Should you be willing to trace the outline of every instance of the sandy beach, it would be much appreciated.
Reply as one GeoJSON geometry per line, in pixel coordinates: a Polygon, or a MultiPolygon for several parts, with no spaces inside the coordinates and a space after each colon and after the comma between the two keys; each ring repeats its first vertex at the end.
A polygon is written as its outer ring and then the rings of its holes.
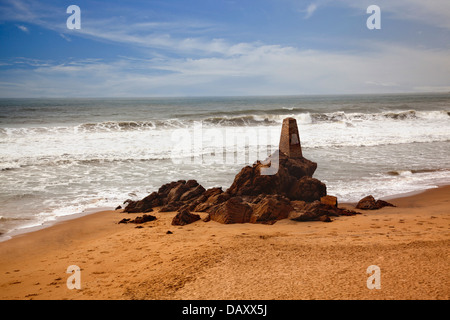
{"type": "MultiPolygon", "coordinates": [[[[296,222],[286,218],[272,225],[246,224],[223,225],[214,221],[204,222],[200,220],[185,226],[171,226],[174,212],[154,213],[158,220],[145,223],[138,229],[135,224],[117,224],[123,218],[132,218],[140,214],[128,214],[117,211],[100,212],[56,224],[47,228],[17,236],[0,244],[0,299],[9,299],[233,299],[437,299],[448,300],[450,296],[449,246],[450,242],[450,185],[411,196],[388,199],[397,207],[387,207],[374,211],[360,211],[360,215],[335,217],[331,223],[317,222],[296,222]],[[68,289],[66,282],[71,275],[65,272],[70,265],[80,266],[81,289],[68,289]],[[367,280],[370,275],[366,271],[371,264],[380,267],[381,289],[368,289],[367,280]]],[[[341,204],[344,208],[354,209],[354,204],[341,204]]]]}

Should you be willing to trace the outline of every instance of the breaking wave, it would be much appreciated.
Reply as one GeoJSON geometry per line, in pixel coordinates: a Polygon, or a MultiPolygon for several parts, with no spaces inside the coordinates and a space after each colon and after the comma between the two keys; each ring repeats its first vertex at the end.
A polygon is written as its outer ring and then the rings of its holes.
{"type": "Polygon", "coordinates": [[[235,112],[227,113],[223,112],[219,114],[207,117],[190,119],[184,117],[180,118],[160,120],[136,121],[109,121],[94,123],[84,123],[76,126],[58,127],[42,127],[0,128],[0,136],[16,135],[64,133],[65,132],[101,132],[159,130],[166,129],[188,128],[200,123],[206,126],[222,127],[277,126],[282,123],[282,120],[287,117],[295,117],[300,124],[313,124],[319,125],[325,123],[346,123],[350,125],[361,122],[407,121],[446,121],[450,120],[450,111],[419,111],[413,110],[397,112],[365,113],[350,113],[342,111],[329,113],[302,112],[298,113],[290,109],[285,112],[274,114],[240,114],[236,115],[235,112]]]}

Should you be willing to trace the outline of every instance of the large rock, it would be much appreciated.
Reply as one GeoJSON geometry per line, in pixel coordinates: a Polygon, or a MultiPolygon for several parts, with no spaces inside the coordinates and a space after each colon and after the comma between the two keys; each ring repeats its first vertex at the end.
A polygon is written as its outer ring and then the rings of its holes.
{"type": "Polygon", "coordinates": [[[128,205],[124,208],[124,212],[131,213],[145,213],[150,212],[153,210],[152,208],[157,206],[161,204],[161,201],[157,192],[154,192],[150,194],[150,195],[139,201],[137,201],[127,200],[123,203],[128,205]]]}
{"type": "MultiPolygon", "coordinates": [[[[283,120],[279,149],[263,161],[258,161],[251,166],[246,166],[236,175],[232,184],[224,193],[221,188],[213,188],[206,190],[194,180],[181,180],[163,185],[158,191],[139,201],[129,201],[124,212],[140,212],[145,209],[151,211],[154,206],[161,206],[160,211],[180,211],[174,219],[175,223],[183,223],[184,219],[190,219],[189,211],[205,212],[209,213],[208,219],[223,223],[273,223],[278,220],[286,218],[293,209],[290,201],[301,200],[310,203],[320,199],[327,194],[325,184],[312,177],[318,164],[303,157],[296,120],[291,117],[283,120]]],[[[320,208],[304,212],[312,218],[323,216],[320,208]]]]}
{"type": "Polygon", "coordinates": [[[390,206],[394,207],[394,205],[385,201],[381,200],[375,200],[375,198],[371,195],[370,195],[360,200],[356,206],[357,209],[366,210],[376,210],[386,206],[390,206]]]}
{"type": "Polygon", "coordinates": [[[221,191],[220,193],[213,194],[204,201],[196,205],[194,210],[198,212],[208,212],[209,209],[214,206],[224,202],[228,200],[231,197],[229,193],[225,193],[221,191]]]}
{"type": "Polygon", "coordinates": [[[198,185],[192,188],[189,188],[186,192],[181,195],[179,200],[182,201],[188,201],[193,199],[201,195],[206,191],[204,187],[200,185],[198,185]]]}
{"type": "Polygon", "coordinates": [[[338,202],[337,197],[328,195],[323,197],[320,200],[321,203],[324,204],[329,205],[333,207],[338,207],[338,202]]]}
{"type": "Polygon", "coordinates": [[[280,151],[286,155],[291,158],[303,158],[300,140],[300,136],[298,130],[296,119],[292,118],[286,118],[283,120],[279,146],[280,151]]]}
{"type": "Polygon", "coordinates": [[[320,199],[326,195],[326,186],[322,182],[317,179],[308,177],[305,176],[298,180],[292,185],[290,191],[289,189],[288,197],[293,200],[299,200],[303,201],[312,202],[320,199]]]}
{"type": "Polygon", "coordinates": [[[298,215],[290,220],[299,221],[320,221],[329,222],[331,221],[330,216],[349,216],[358,214],[358,212],[353,211],[336,207],[337,206],[322,203],[319,201],[315,201],[311,203],[306,202],[302,201],[294,201],[293,205],[298,215]]]}
{"type": "Polygon", "coordinates": [[[253,211],[249,222],[254,223],[272,224],[279,220],[283,219],[288,218],[290,212],[294,210],[290,203],[289,199],[285,197],[277,195],[266,195],[260,199],[256,199],[251,206],[252,206],[253,211]]]}
{"type": "Polygon", "coordinates": [[[231,196],[243,196],[245,195],[256,196],[260,194],[277,194],[285,196],[292,200],[301,200],[312,201],[317,200],[326,195],[326,186],[317,179],[311,178],[317,167],[317,164],[305,158],[291,158],[280,152],[278,159],[278,170],[276,174],[272,175],[261,175],[261,169],[271,165],[274,158],[273,155],[263,162],[258,161],[252,166],[246,166],[237,174],[231,186],[227,191],[231,196]]]}
{"type": "MultiPolygon", "coordinates": [[[[127,205],[123,211],[127,213],[138,213],[142,212],[144,213],[152,211],[154,207],[162,206],[161,207],[160,211],[164,212],[171,211],[176,211],[185,206],[198,202],[206,191],[204,187],[194,180],[179,180],[162,185],[157,192],[154,192],[141,200],[135,201],[130,200],[124,201],[127,205]]],[[[208,199],[205,195],[202,202],[208,199]]]]}
{"type": "Polygon", "coordinates": [[[252,212],[251,206],[247,203],[245,203],[241,197],[233,197],[228,200],[222,203],[208,209],[209,215],[210,220],[225,224],[241,223],[245,223],[249,222],[252,212]]]}
{"type": "Polygon", "coordinates": [[[190,213],[188,209],[181,209],[173,219],[172,221],[172,225],[179,225],[181,226],[189,224],[201,219],[199,215],[190,213]]]}

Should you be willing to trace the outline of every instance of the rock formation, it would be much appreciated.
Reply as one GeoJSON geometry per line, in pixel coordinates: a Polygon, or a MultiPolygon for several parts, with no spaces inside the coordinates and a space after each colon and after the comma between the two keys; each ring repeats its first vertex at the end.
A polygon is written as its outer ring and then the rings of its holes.
{"type": "Polygon", "coordinates": [[[394,207],[394,205],[388,202],[381,200],[375,200],[375,198],[371,195],[370,195],[360,200],[356,206],[357,209],[366,210],[376,210],[386,206],[390,206],[394,207]]]}
{"type": "Polygon", "coordinates": [[[319,201],[315,201],[310,203],[302,201],[294,201],[293,205],[298,216],[292,218],[292,220],[297,221],[315,221],[332,222],[330,217],[335,216],[349,216],[359,214],[358,212],[340,208],[336,206],[324,203],[319,201]]]}
{"type": "Polygon", "coordinates": [[[181,226],[189,224],[201,219],[199,215],[190,213],[188,209],[186,208],[182,208],[173,219],[172,221],[172,225],[179,225],[181,226]]]}
{"type": "Polygon", "coordinates": [[[300,136],[298,130],[296,119],[292,118],[287,118],[283,120],[279,146],[279,151],[284,154],[291,158],[303,158],[300,140],[300,136]]]}
{"type": "Polygon", "coordinates": [[[301,200],[311,202],[317,200],[326,195],[326,186],[318,180],[312,177],[317,167],[317,163],[311,161],[303,157],[301,148],[296,120],[292,118],[288,118],[283,120],[283,125],[280,140],[280,146],[278,150],[263,162],[258,161],[252,166],[245,166],[236,176],[231,186],[227,191],[230,195],[239,196],[245,195],[256,196],[260,194],[277,194],[285,196],[291,200],[301,200]],[[275,165],[279,169],[274,175],[264,175],[261,169],[275,165]],[[279,162],[274,165],[274,161],[279,162]]]}
{"type": "Polygon", "coordinates": [[[207,190],[195,180],[181,180],[163,185],[159,189],[143,199],[138,201],[126,200],[124,212],[131,213],[144,212],[151,212],[154,207],[160,207],[160,212],[178,211],[171,224],[182,225],[199,220],[201,217],[190,212],[207,212],[208,216],[204,221],[211,220],[226,224],[235,223],[261,223],[272,224],[279,220],[288,218],[290,213],[295,210],[299,213],[295,219],[299,221],[314,220],[331,221],[329,216],[357,214],[346,210],[337,208],[337,198],[327,195],[326,186],[320,181],[312,177],[318,164],[303,157],[296,119],[288,118],[283,120],[279,149],[264,161],[258,161],[251,166],[246,166],[236,175],[232,184],[225,192],[220,188],[211,188],[207,190]],[[266,170],[268,168],[277,170],[266,170]]]}
{"type": "Polygon", "coordinates": [[[125,218],[118,222],[119,224],[123,223],[125,224],[130,223],[141,224],[151,221],[156,220],[156,217],[152,215],[148,215],[144,214],[143,216],[139,216],[132,220],[130,219],[125,218]]]}

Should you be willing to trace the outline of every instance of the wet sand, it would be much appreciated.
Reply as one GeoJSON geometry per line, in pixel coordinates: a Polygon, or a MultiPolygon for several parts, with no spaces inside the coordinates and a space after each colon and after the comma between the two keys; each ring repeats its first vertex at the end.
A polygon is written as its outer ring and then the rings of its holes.
{"type": "MultiPolygon", "coordinates": [[[[286,219],[272,225],[246,224],[223,225],[213,221],[207,222],[199,221],[182,227],[170,225],[175,213],[152,212],[158,219],[144,224],[139,228],[134,224],[117,224],[123,218],[134,218],[140,214],[127,214],[116,211],[101,212],[62,222],[44,229],[16,236],[12,239],[0,243],[0,299],[237,299],[437,299],[448,300],[450,296],[450,269],[449,265],[450,231],[450,185],[411,196],[388,200],[398,207],[387,207],[374,211],[359,211],[361,215],[332,218],[334,222],[297,222],[286,219]],[[371,264],[380,267],[381,289],[368,289],[367,280],[370,275],[366,271],[371,264]],[[65,271],[72,265],[80,267],[81,289],[68,289],[66,282],[71,275],[65,271]]],[[[354,204],[344,204],[340,206],[354,210],[354,204]]]]}

